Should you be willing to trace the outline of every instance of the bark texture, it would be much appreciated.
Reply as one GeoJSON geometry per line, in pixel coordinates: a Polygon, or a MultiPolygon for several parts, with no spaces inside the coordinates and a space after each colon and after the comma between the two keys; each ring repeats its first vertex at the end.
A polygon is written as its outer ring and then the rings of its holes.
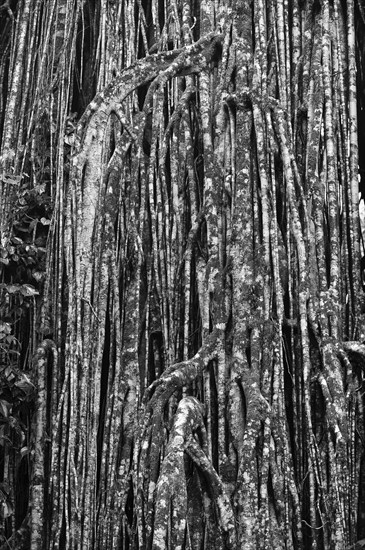
{"type": "Polygon", "coordinates": [[[0,5],[0,183],[1,187],[0,462],[1,548],[178,550],[189,549],[281,549],[345,550],[365,537],[364,363],[365,359],[364,295],[362,285],[363,230],[359,216],[359,197],[365,160],[363,136],[365,23],[362,1],[266,0],[243,1],[133,0],[87,2],[16,0],[0,5]]]}

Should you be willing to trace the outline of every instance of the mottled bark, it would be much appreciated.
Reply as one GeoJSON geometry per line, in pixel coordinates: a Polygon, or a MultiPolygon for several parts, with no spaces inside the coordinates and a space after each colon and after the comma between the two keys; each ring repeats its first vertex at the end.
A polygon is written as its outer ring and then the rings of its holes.
{"type": "Polygon", "coordinates": [[[364,22],[360,3],[269,0],[234,2],[136,0],[83,2],[26,0],[2,6],[0,127],[1,227],[1,357],[0,494],[4,520],[0,544],[14,544],[29,523],[30,548],[97,549],[279,548],[348,549],[365,534],[361,524],[365,514],[365,493],[363,368],[365,353],[358,194],[363,164],[359,151],[364,138],[356,119],[362,108],[364,22]],[[19,496],[20,482],[29,490],[29,501],[19,496]]]}

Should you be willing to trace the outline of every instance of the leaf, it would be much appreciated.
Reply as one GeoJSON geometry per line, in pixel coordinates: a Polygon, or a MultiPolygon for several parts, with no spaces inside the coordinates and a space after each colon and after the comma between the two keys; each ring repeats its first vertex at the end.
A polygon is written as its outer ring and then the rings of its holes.
{"type": "Polygon", "coordinates": [[[7,290],[9,294],[13,294],[19,292],[20,290],[20,286],[19,284],[16,284],[12,285],[6,285],[6,290],[7,290]]]}
{"type": "Polygon", "coordinates": [[[20,379],[13,385],[17,388],[21,390],[24,394],[28,396],[30,394],[35,390],[35,386],[34,385],[26,374],[22,373],[21,372],[20,379]]]}
{"type": "Polygon", "coordinates": [[[11,384],[12,382],[13,384],[16,379],[16,375],[13,371],[12,367],[10,366],[9,366],[5,369],[4,373],[6,380],[11,384]]]}
{"type": "Polygon", "coordinates": [[[35,219],[34,219],[30,222],[29,227],[29,231],[33,230],[36,226],[37,225],[39,220],[37,218],[35,219]]]}
{"type": "Polygon", "coordinates": [[[20,291],[20,286],[19,284],[15,284],[11,285],[12,284],[6,284],[2,283],[1,285],[0,283],[0,288],[2,288],[8,292],[10,294],[14,294],[20,291]]]}
{"type": "Polygon", "coordinates": [[[66,144],[71,146],[75,144],[76,142],[76,134],[74,133],[70,133],[72,134],[67,135],[64,137],[64,141],[66,144]]]}
{"type": "Polygon", "coordinates": [[[32,271],[32,275],[34,279],[38,282],[42,281],[45,276],[45,273],[40,271],[32,271]]]}
{"type": "Polygon", "coordinates": [[[13,510],[11,505],[7,502],[3,502],[2,505],[3,509],[3,513],[2,514],[4,519],[6,519],[12,515],[13,514],[13,510]]]}
{"type": "Polygon", "coordinates": [[[51,220],[49,219],[44,218],[46,217],[42,217],[40,220],[41,223],[46,226],[51,224],[51,220]]]}
{"type": "Polygon", "coordinates": [[[0,414],[7,418],[11,409],[11,405],[8,401],[1,399],[0,400],[0,414]]]}
{"type": "Polygon", "coordinates": [[[18,185],[21,180],[21,176],[16,176],[10,175],[12,176],[7,175],[2,178],[2,179],[4,183],[7,183],[13,185],[18,185]]]}
{"type": "Polygon", "coordinates": [[[20,291],[23,296],[28,296],[26,297],[32,296],[39,295],[39,292],[31,285],[27,284],[23,284],[20,288],[20,291]]]}
{"type": "Polygon", "coordinates": [[[11,332],[11,327],[9,323],[0,321],[0,332],[2,332],[6,334],[10,334],[11,332]]]}
{"type": "Polygon", "coordinates": [[[42,184],[34,186],[34,191],[35,189],[36,193],[41,194],[45,193],[46,189],[46,184],[42,184]]]}
{"type": "Polygon", "coordinates": [[[29,449],[26,445],[25,447],[21,448],[20,453],[22,459],[25,456],[29,454],[29,449]]]}
{"type": "Polygon", "coordinates": [[[8,335],[6,338],[6,342],[10,344],[15,343],[17,343],[18,342],[16,338],[12,335],[8,335]]]}
{"type": "Polygon", "coordinates": [[[13,236],[12,239],[11,238],[13,244],[18,245],[22,245],[23,243],[22,239],[18,238],[20,237],[13,236]]]}

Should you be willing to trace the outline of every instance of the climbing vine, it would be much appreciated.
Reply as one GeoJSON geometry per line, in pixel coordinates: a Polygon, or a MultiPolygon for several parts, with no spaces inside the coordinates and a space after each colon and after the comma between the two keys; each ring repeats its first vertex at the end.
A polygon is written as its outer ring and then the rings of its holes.
{"type": "Polygon", "coordinates": [[[361,281],[362,233],[358,210],[363,170],[361,125],[363,106],[364,15],[361,1],[265,0],[242,2],[101,0],[94,2],[16,0],[1,5],[0,181],[1,185],[0,462],[1,548],[64,549],[290,548],[345,549],[365,538],[365,482],[363,369],[365,352],[364,298],[361,281]]]}

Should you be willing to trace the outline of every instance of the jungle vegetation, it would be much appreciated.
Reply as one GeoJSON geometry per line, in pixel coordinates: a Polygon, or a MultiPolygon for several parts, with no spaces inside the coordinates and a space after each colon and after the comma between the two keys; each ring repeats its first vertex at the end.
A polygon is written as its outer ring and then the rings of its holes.
{"type": "Polygon", "coordinates": [[[0,7],[0,362],[0,548],[43,550],[282,549],[345,550],[365,538],[365,421],[364,417],[365,307],[362,279],[364,248],[359,207],[365,172],[365,6],[362,0],[2,0],[0,7]]]}

